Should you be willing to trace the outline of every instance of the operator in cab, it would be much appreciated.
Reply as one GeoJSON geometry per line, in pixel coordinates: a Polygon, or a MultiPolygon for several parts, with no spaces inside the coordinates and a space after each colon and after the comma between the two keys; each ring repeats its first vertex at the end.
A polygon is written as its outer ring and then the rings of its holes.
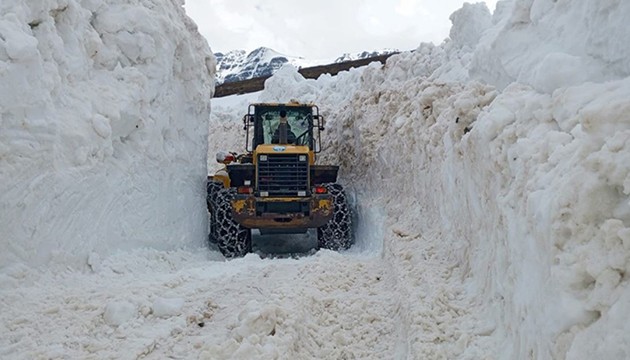
{"type": "Polygon", "coordinates": [[[281,110],[279,114],[280,114],[280,119],[278,127],[275,131],[272,137],[272,144],[294,144],[296,139],[295,134],[291,130],[290,124],[288,123],[287,114],[286,110],[281,110]]]}

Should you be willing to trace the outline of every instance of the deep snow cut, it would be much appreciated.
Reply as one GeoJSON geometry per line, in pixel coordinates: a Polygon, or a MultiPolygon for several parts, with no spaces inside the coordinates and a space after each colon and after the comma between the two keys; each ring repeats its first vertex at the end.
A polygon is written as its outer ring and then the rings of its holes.
{"type": "MultiPolygon", "coordinates": [[[[478,306],[478,337],[469,338],[470,350],[451,353],[449,357],[470,357],[475,348],[494,348],[493,356],[506,359],[528,357],[550,359],[628,358],[628,327],[616,317],[630,308],[627,274],[630,269],[630,123],[627,116],[630,87],[627,48],[619,45],[630,40],[630,33],[616,23],[630,14],[627,2],[613,1],[603,4],[584,1],[516,1],[500,1],[491,22],[485,5],[467,5],[452,16],[451,40],[438,47],[423,43],[415,52],[392,56],[384,67],[376,64],[331,78],[324,75],[316,80],[306,80],[288,66],[266,82],[265,90],[257,97],[261,101],[287,101],[292,98],[318,103],[328,121],[323,146],[323,158],[341,161],[343,181],[359,196],[359,203],[380,197],[395,232],[405,235],[385,242],[385,257],[397,268],[404,268],[409,255],[405,241],[412,234],[440,233],[440,249],[454,258],[453,268],[465,283],[467,298],[478,306]]],[[[410,354],[426,354],[425,344],[410,344],[410,354]]],[[[211,122],[226,123],[224,110],[218,109],[211,122]]],[[[418,235],[415,247],[422,248],[426,239],[418,235]]],[[[404,279],[414,273],[402,271],[404,279]]]]}
{"type": "Polygon", "coordinates": [[[141,1],[91,0],[32,1],[8,0],[0,3],[0,215],[1,243],[0,268],[22,263],[32,265],[55,263],[76,266],[85,265],[89,253],[107,255],[115,251],[146,246],[169,249],[202,242],[206,235],[206,214],[204,196],[207,120],[215,70],[214,59],[207,44],[177,2],[163,0],[149,4],[141,1]]]}
{"type": "MultiPolygon", "coordinates": [[[[0,356],[14,358],[61,357],[288,358],[505,359],[628,359],[629,327],[625,319],[630,307],[627,273],[630,267],[630,125],[627,119],[630,82],[616,43],[627,43],[630,36],[615,21],[630,16],[623,1],[500,1],[490,23],[484,5],[465,6],[453,19],[452,39],[439,46],[423,44],[415,51],[391,57],[385,66],[377,65],[307,81],[289,66],[268,81],[264,92],[252,96],[259,101],[287,101],[293,98],[317,103],[328,120],[321,161],[342,162],[342,180],[357,201],[362,236],[349,254],[323,251],[301,259],[262,259],[254,254],[227,263],[216,261],[216,252],[139,249],[112,256],[94,249],[86,260],[92,272],[58,271],[39,272],[16,263],[0,275],[2,298],[0,356]],[[545,60],[571,59],[569,68],[537,66],[545,60]]],[[[112,236],[102,239],[106,251],[119,242],[117,231],[130,222],[126,208],[91,203],[109,199],[109,195],[85,196],[68,171],[107,171],[117,188],[126,189],[113,204],[132,196],[129,209],[153,212],[149,206],[140,209],[131,182],[119,181],[130,170],[109,164],[116,155],[122,165],[140,165],[138,149],[150,143],[141,130],[115,125],[105,110],[75,141],[108,137],[107,118],[113,133],[132,131],[123,143],[112,140],[113,154],[94,166],[91,155],[75,166],[63,121],[41,121],[34,115],[20,126],[4,109],[30,99],[49,99],[22,84],[14,90],[29,95],[1,103],[2,228],[23,235],[22,224],[41,224],[57,232],[82,226],[88,236],[95,218],[110,224],[112,236]],[[63,200],[38,188],[47,181],[58,196],[78,188],[72,208],[57,206],[63,200]],[[56,226],[44,225],[50,209],[85,209],[87,215],[48,215],[56,226]],[[102,218],[91,216],[97,207],[119,212],[102,218]],[[47,138],[50,152],[34,153],[35,145],[47,138]],[[29,163],[44,169],[40,184],[29,163]],[[4,214],[23,214],[10,224],[4,214]],[[34,206],[38,195],[46,209],[34,206]]],[[[241,119],[248,99],[236,98],[213,104],[210,139],[211,155],[218,150],[238,150],[243,144],[241,119]]],[[[83,104],[66,97],[41,103],[54,114],[64,108],[72,129],[79,129],[83,104]]],[[[0,66],[28,66],[7,57],[30,58],[29,41],[23,38],[8,51],[2,42],[0,66]]],[[[113,89],[100,101],[117,110],[132,93],[105,75],[113,89]]],[[[58,75],[60,85],[49,80],[51,94],[60,94],[82,82],[51,70],[30,81],[58,75]]],[[[34,242],[6,242],[8,256],[35,254],[34,242]]],[[[197,153],[162,164],[165,169],[187,170],[197,153]]],[[[10,32],[3,16],[2,37],[29,35],[29,26],[10,32]]],[[[144,42],[126,49],[127,57],[151,53],[144,42]]],[[[78,238],[42,237],[76,249],[78,238]]],[[[167,247],[179,241],[177,236],[150,243],[151,247],[167,247]]],[[[165,142],[164,151],[190,150],[186,144],[165,142]]],[[[21,106],[29,114],[49,114],[34,106],[21,106]]],[[[184,136],[185,129],[175,134],[162,127],[158,135],[184,136]]],[[[187,199],[172,198],[167,211],[187,199]]],[[[152,166],[159,160],[147,156],[141,163],[152,166]]],[[[79,94],[89,94],[93,87],[79,87],[79,94]]],[[[193,199],[203,208],[203,193],[193,199]]],[[[164,223],[155,228],[175,233],[164,223]]],[[[89,176],[86,185],[100,186],[89,176]]],[[[136,67],[122,63],[118,71],[136,67]]],[[[146,180],[139,171],[132,180],[146,180]]]]}

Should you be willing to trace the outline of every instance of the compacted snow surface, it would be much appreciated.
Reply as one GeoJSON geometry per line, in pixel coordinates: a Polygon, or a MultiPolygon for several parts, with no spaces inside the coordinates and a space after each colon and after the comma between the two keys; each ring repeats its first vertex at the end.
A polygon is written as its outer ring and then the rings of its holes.
{"type": "Polygon", "coordinates": [[[19,0],[0,4],[0,220],[3,250],[0,260],[0,358],[413,359],[630,359],[630,285],[630,101],[630,35],[622,24],[630,15],[627,1],[500,0],[492,16],[484,4],[467,5],[453,14],[450,39],[441,45],[421,44],[415,51],[392,56],[384,67],[379,64],[306,81],[292,66],[283,67],[258,94],[213,100],[209,135],[205,127],[213,71],[209,51],[176,2],[159,1],[162,17],[142,17],[148,24],[129,22],[132,13],[152,11],[155,1],[47,1],[35,6],[19,0]],[[340,182],[345,185],[354,211],[356,244],[347,252],[314,251],[310,236],[295,238],[297,245],[284,238],[255,237],[255,253],[229,262],[204,243],[203,182],[207,149],[209,170],[216,151],[241,151],[245,143],[241,120],[249,101],[287,101],[291,99],[316,102],[327,120],[320,163],[341,164],[340,182]]]}

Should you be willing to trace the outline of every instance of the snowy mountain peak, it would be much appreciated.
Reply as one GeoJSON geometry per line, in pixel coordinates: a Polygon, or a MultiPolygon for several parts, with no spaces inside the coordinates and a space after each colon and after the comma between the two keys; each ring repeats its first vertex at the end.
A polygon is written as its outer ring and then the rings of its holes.
{"type": "Polygon", "coordinates": [[[301,57],[290,56],[282,54],[272,49],[264,47],[260,47],[248,53],[243,50],[233,50],[226,53],[215,53],[217,64],[217,82],[219,83],[240,81],[258,77],[268,76],[272,75],[285,64],[288,63],[299,68],[362,59],[370,57],[392,53],[399,51],[392,49],[386,49],[378,51],[365,51],[354,54],[346,53],[335,59],[324,59],[312,60],[301,57]]]}
{"type": "Polygon", "coordinates": [[[279,53],[272,49],[264,47],[259,47],[248,54],[246,59],[249,61],[254,61],[269,62],[275,59],[280,58],[286,58],[285,55],[279,53]]]}
{"type": "Polygon", "coordinates": [[[260,47],[248,53],[243,50],[235,50],[224,53],[215,53],[217,64],[217,79],[218,83],[239,81],[252,78],[271,75],[286,63],[290,63],[300,67],[302,58],[293,57],[289,57],[279,53],[272,49],[264,47],[260,47]]]}

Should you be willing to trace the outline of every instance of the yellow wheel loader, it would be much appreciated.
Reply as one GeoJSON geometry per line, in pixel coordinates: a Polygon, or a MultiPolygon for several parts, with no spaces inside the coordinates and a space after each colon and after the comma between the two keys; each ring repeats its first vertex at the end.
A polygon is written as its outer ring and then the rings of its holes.
{"type": "Polygon", "coordinates": [[[217,161],[225,165],[213,175],[208,177],[207,192],[207,202],[210,219],[210,229],[209,240],[217,245],[225,257],[240,257],[251,251],[251,229],[258,229],[261,234],[281,234],[304,233],[310,228],[317,228],[319,247],[334,250],[347,249],[353,244],[351,217],[346,195],[341,185],[336,184],[339,166],[315,164],[316,155],[321,149],[320,135],[324,128],[324,121],[316,105],[296,102],[282,103],[258,103],[249,105],[248,112],[242,119],[246,133],[246,152],[242,154],[223,152],[217,153],[217,161]]]}

